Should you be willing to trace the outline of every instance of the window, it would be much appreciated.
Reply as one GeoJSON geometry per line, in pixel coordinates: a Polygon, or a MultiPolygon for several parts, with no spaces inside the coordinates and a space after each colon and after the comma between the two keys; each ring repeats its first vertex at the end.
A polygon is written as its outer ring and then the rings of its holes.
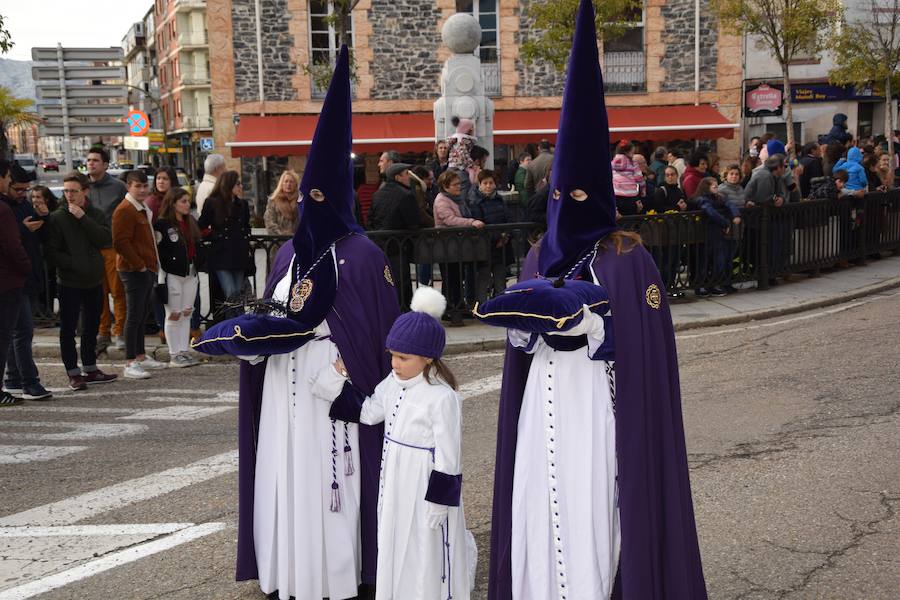
{"type": "MultiPolygon", "coordinates": [[[[327,17],[334,13],[334,3],[329,0],[310,0],[310,47],[312,64],[332,64],[336,61],[338,51],[340,47],[339,33],[328,21],[327,17]]],[[[350,46],[353,46],[354,39],[352,19],[352,15],[347,15],[345,19],[345,26],[350,35],[350,46]]]]}
{"type": "Polygon", "coordinates": [[[457,12],[468,12],[477,18],[482,29],[481,45],[476,51],[483,63],[498,63],[499,48],[497,0],[456,0],[457,12]]]}

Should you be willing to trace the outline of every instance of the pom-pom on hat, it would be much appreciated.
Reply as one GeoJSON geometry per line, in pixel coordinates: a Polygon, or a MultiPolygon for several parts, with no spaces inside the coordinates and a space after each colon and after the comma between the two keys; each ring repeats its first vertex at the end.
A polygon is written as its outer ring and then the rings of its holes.
{"type": "Polygon", "coordinates": [[[386,339],[386,348],[391,351],[437,359],[441,357],[444,350],[446,341],[445,332],[440,320],[446,308],[446,300],[443,295],[432,287],[424,286],[418,288],[414,294],[411,303],[411,312],[403,314],[395,321],[386,339]]]}

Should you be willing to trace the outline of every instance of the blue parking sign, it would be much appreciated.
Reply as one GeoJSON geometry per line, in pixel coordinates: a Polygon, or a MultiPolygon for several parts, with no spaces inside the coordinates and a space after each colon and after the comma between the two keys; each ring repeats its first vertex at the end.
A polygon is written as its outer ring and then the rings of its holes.
{"type": "Polygon", "coordinates": [[[200,139],[200,150],[206,152],[211,152],[214,148],[214,139],[210,137],[205,137],[200,139]]]}

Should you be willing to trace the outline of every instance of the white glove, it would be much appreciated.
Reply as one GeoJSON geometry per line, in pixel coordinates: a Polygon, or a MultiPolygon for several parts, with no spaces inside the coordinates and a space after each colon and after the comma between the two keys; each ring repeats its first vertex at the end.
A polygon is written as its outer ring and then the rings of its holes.
{"type": "Polygon", "coordinates": [[[341,392],[347,379],[341,374],[336,371],[333,365],[330,365],[320,370],[318,374],[310,380],[310,390],[313,395],[329,402],[335,400],[341,392]]]}
{"type": "Polygon", "coordinates": [[[445,524],[449,513],[449,507],[444,505],[437,504],[426,501],[426,522],[429,527],[434,530],[440,529],[441,526],[445,524]]]}
{"type": "Polygon", "coordinates": [[[254,365],[258,364],[264,360],[265,356],[255,355],[238,355],[237,357],[241,360],[247,361],[249,364],[254,365]]]}
{"type": "Polygon", "coordinates": [[[552,335],[571,336],[590,335],[597,335],[599,332],[601,338],[604,330],[604,326],[602,317],[593,312],[587,305],[583,305],[583,316],[581,322],[577,325],[565,331],[549,333],[552,335]]]}

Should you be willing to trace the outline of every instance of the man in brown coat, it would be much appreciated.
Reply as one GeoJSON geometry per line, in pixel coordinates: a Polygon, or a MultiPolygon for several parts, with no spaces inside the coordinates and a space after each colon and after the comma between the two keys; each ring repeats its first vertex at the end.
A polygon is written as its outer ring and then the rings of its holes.
{"type": "Polygon", "coordinates": [[[148,315],[158,270],[155,238],[151,224],[151,213],[144,203],[149,191],[148,178],[142,170],[129,171],[126,177],[127,194],[114,211],[112,219],[112,230],[113,246],[117,254],[117,271],[125,289],[126,299],[126,316],[124,329],[127,365],[123,373],[125,378],[144,379],[150,377],[149,370],[166,368],[166,364],[146,356],[144,328],[148,315]]]}

